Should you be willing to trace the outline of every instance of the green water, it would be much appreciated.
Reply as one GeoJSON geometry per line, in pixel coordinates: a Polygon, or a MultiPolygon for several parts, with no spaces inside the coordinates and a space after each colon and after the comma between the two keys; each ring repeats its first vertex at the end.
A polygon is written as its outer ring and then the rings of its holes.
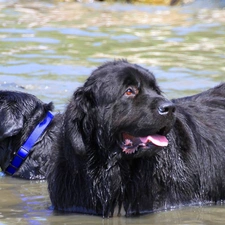
{"type": "MultiPolygon", "coordinates": [[[[45,102],[54,101],[56,110],[62,112],[73,91],[84,82],[94,68],[106,61],[120,58],[125,58],[132,62],[137,63],[153,71],[166,96],[170,98],[179,97],[197,93],[208,88],[212,87],[225,80],[225,18],[224,1],[214,1],[214,6],[202,8],[211,4],[198,4],[179,7],[171,7],[139,5],[99,3],[65,3],[53,1],[8,1],[0,0],[0,89],[8,89],[24,91],[34,94],[45,102]]],[[[136,218],[115,217],[109,220],[91,216],[71,214],[57,214],[50,209],[50,202],[48,196],[46,182],[32,182],[14,179],[2,176],[0,180],[0,224],[33,224],[110,224],[114,225],[137,224],[161,225],[180,224],[188,225],[199,224],[204,225],[225,224],[225,210],[224,206],[198,207],[190,207],[172,211],[162,212],[136,218]]]]}

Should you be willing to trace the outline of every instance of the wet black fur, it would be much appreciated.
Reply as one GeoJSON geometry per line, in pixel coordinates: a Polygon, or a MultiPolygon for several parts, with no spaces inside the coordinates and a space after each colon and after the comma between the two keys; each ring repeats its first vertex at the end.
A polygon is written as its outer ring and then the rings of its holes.
{"type": "Polygon", "coordinates": [[[149,159],[145,158],[133,160],[131,164],[124,162],[128,168],[124,171],[136,171],[130,176],[124,176],[125,190],[124,204],[127,215],[134,215],[188,205],[221,204],[225,199],[225,138],[224,134],[225,116],[225,83],[222,84],[205,92],[189,97],[172,100],[176,105],[176,121],[168,136],[169,142],[169,146],[149,159]]]}
{"type": "Polygon", "coordinates": [[[168,209],[174,206],[176,207],[186,204],[215,203],[225,198],[225,83],[195,96],[173,100],[177,110],[164,117],[159,115],[156,110],[160,103],[169,102],[162,95],[153,75],[148,71],[139,66],[123,61],[116,61],[107,63],[95,70],[85,84],[75,92],[64,114],[64,129],[53,152],[53,157],[48,178],[48,186],[51,200],[55,209],[58,210],[102,215],[106,217],[112,215],[116,205],[123,206],[127,215],[137,215],[154,211],[168,209]],[[143,136],[147,133],[152,134],[162,128],[167,134],[170,146],[162,148],[153,147],[148,150],[140,151],[133,155],[125,155],[119,146],[119,134],[123,131],[129,131],[132,135],[143,136]],[[128,86],[136,86],[140,92],[133,98],[127,98],[124,94],[128,86]]]}
{"type": "MultiPolygon", "coordinates": [[[[1,90],[0,93],[0,160],[0,166],[3,171],[6,169],[10,162],[13,157],[13,155],[26,140],[38,123],[39,123],[45,118],[47,111],[51,111],[53,108],[53,103],[46,104],[41,101],[34,96],[30,94],[19,92],[1,90]]],[[[39,139],[32,149],[32,153],[28,156],[22,165],[19,169],[13,176],[26,179],[45,179],[46,173],[47,168],[50,162],[49,161],[51,153],[52,143],[56,138],[56,134],[60,129],[60,119],[56,119],[61,115],[57,115],[53,120],[48,127],[46,131],[39,139]]]]}

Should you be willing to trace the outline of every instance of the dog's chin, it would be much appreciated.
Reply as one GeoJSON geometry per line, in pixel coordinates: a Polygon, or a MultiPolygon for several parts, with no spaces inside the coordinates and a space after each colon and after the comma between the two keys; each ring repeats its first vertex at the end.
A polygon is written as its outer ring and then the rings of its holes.
{"type": "Polygon", "coordinates": [[[135,152],[131,154],[129,154],[122,152],[122,157],[125,159],[131,159],[145,157],[151,157],[162,150],[163,148],[164,147],[159,147],[154,145],[150,145],[150,143],[148,146],[144,147],[140,147],[140,146],[136,148],[135,152]]]}
{"type": "Polygon", "coordinates": [[[149,157],[161,150],[168,145],[168,141],[165,135],[158,134],[150,135],[143,137],[131,136],[133,135],[124,132],[123,134],[122,132],[122,140],[120,146],[122,153],[123,157],[132,158],[136,158],[145,156],[149,156],[149,157]]]}

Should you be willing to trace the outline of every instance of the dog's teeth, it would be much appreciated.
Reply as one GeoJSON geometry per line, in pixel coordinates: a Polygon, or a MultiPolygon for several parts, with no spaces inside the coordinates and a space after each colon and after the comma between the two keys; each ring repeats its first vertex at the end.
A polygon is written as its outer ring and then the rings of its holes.
{"type": "Polygon", "coordinates": [[[139,146],[141,147],[145,147],[147,145],[144,143],[140,143],[139,146]]]}
{"type": "Polygon", "coordinates": [[[127,150],[127,148],[123,148],[123,152],[126,152],[127,150]]]}
{"type": "Polygon", "coordinates": [[[136,152],[137,151],[136,147],[135,149],[130,149],[126,147],[124,147],[123,150],[124,153],[128,154],[132,154],[136,152]]]}
{"type": "Polygon", "coordinates": [[[130,153],[129,149],[125,147],[123,150],[123,152],[127,153],[125,154],[130,154],[130,153]]]}
{"type": "Polygon", "coordinates": [[[128,146],[132,146],[133,144],[133,142],[129,139],[125,139],[125,145],[128,146]]]}

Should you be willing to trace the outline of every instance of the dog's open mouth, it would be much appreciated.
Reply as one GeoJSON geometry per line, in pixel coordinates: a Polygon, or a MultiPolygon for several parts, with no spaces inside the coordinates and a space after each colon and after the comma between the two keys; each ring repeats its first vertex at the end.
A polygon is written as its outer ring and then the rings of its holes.
{"type": "Polygon", "coordinates": [[[127,133],[123,133],[122,136],[123,142],[121,146],[123,152],[127,154],[132,154],[136,152],[140,148],[147,148],[153,145],[160,147],[164,147],[168,145],[168,141],[166,137],[162,135],[157,134],[144,137],[135,137],[127,133]]]}

